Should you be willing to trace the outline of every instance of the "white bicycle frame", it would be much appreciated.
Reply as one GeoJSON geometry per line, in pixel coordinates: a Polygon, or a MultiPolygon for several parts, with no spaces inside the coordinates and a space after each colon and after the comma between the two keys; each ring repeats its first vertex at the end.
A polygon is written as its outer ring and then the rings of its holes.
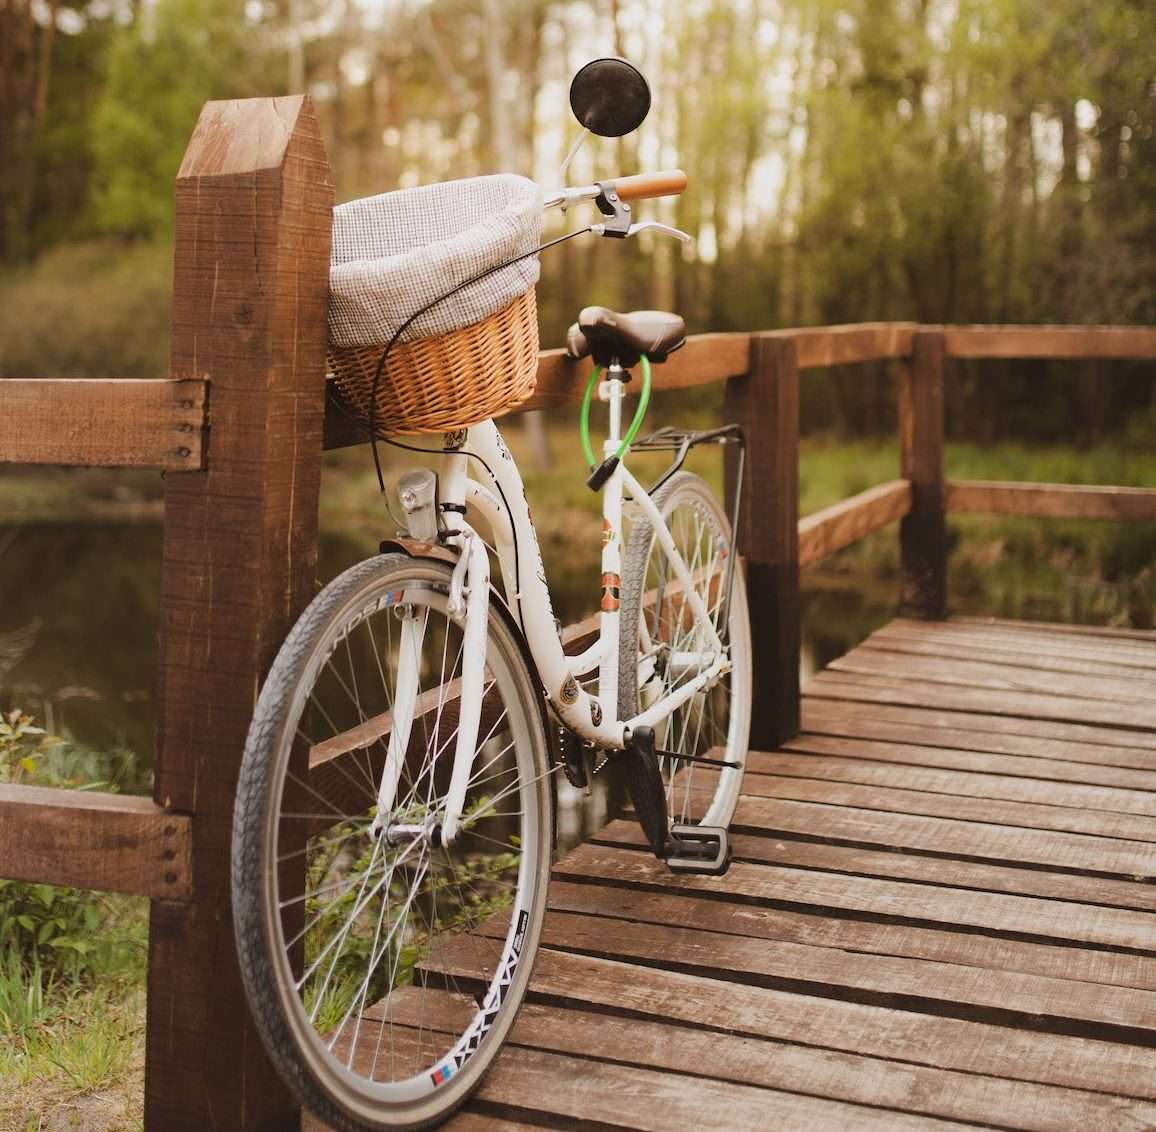
{"type": "MultiPolygon", "coordinates": [[[[538,672],[554,710],[566,726],[601,749],[623,750],[635,728],[656,725],[701,692],[710,689],[731,667],[712,618],[693,581],[692,574],[650,495],[621,461],[603,487],[602,607],[598,640],[578,656],[566,656],[558,634],[538,542],[519,471],[493,420],[487,420],[466,430],[464,441],[443,455],[438,492],[439,504],[472,505],[483,517],[492,534],[508,606],[521,625],[538,672]],[[697,674],[626,721],[618,719],[619,612],[617,594],[621,588],[622,519],[624,498],[629,498],[651,524],[701,631],[696,637],[704,652],[676,657],[679,667],[697,674]],[[586,693],[577,678],[598,670],[598,697],[586,693]],[[469,477],[471,463],[480,479],[469,477]]],[[[486,544],[456,509],[442,511],[449,545],[459,547],[460,557],[452,578],[447,612],[464,626],[459,722],[446,812],[441,817],[441,837],[448,843],[456,837],[473,765],[482,704],[490,580],[486,544]]],[[[386,824],[391,813],[412,724],[418,691],[418,670],[426,619],[415,614],[403,622],[393,723],[378,799],[376,823],[386,824]]],[[[612,456],[620,445],[624,388],[621,368],[611,366],[598,394],[609,405],[609,426],[603,456],[612,456]]]]}

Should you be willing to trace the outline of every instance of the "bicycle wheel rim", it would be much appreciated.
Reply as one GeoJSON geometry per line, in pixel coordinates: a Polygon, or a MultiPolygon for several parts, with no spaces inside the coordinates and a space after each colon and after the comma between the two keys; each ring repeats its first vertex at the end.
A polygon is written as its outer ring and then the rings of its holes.
{"type": "MultiPolygon", "coordinates": [[[[420,683],[419,694],[453,683],[460,660],[460,626],[444,612],[449,572],[434,563],[424,570],[405,561],[412,578],[386,572],[348,596],[317,635],[285,706],[266,788],[261,825],[261,927],[273,965],[272,982],[281,1012],[282,1034],[297,1050],[297,1069],[312,1100],[318,1089],[354,1127],[407,1127],[444,1115],[469,1093],[505,1034],[524,990],[540,925],[548,856],[544,741],[528,676],[510,634],[487,647],[487,697],[501,700],[479,732],[481,778],[467,797],[468,830],[455,851],[418,838],[398,844],[367,838],[371,807],[320,812],[326,794],[310,793],[299,773],[302,745],[315,759],[327,741],[316,728],[348,737],[349,702],[359,725],[377,718],[366,698],[351,668],[330,688],[347,702],[344,719],[316,698],[328,665],[352,661],[351,637],[372,640],[384,686],[397,649],[374,639],[374,626],[406,609],[424,611],[426,653],[443,663],[420,683]],[[369,862],[352,870],[356,880],[314,872],[314,853],[327,847],[301,830],[322,820],[340,827],[343,844],[329,859],[351,854],[350,841],[369,862]],[[362,943],[376,916],[371,945],[351,997],[334,996],[333,976],[347,943],[333,941],[344,928],[347,941],[362,943]],[[333,904],[355,892],[352,912],[328,925],[310,894],[333,904]],[[283,881],[289,859],[303,857],[305,897],[283,881]],[[311,944],[309,923],[319,917],[328,930],[311,944]],[[455,912],[445,913],[443,895],[452,887],[455,912]],[[490,894],[475,907],[468,902],[484,888],[490,894]],[[513,823],[514,837],[490,836],[513,823]],[[488,806],[478,800],[486,787],[493,791],[488,806]],[[304,796],[315,809],[293,810],[304,796]],[[428,901],[429,910],[419,931],[421,906],[428,901]],[[471,973],[469,947],[477,956],[471,973]],[[395,894],[399,873],[407,878],[395,894]],[[304,717],[312,730],[298,730],[304,717]]],[[[432,728],[417,744],[425,752],[404,774],[390,827],[412,826],[436,812],[454,749],[447,695],[436,711],[432,728]]],[[[365,749],[369,774],[350,763],[337,781],[346,792],[360,786],[367,803],[375,764],[365,749]]],[[[378,739],[380,764],[388,740],[378,739]]]]}

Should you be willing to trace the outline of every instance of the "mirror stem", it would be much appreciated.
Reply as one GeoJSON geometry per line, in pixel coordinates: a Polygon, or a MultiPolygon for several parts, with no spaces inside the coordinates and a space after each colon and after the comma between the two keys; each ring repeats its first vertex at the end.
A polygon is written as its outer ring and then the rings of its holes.
{"type": "Polygon", "coordinates": [[[583,127],[581,134],[578,137],[566,156],[559,170],[558,177],[558,183],[564,184],[567,171],[573,159],[584,142],[591,132],[589,127],[583,127]]]}

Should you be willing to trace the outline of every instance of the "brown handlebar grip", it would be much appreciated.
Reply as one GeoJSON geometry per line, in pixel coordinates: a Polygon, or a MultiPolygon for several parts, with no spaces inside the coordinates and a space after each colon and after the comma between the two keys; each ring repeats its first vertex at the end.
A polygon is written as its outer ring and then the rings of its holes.
{"type": "Polygon", "coordinates": [[[621,200],[630,200],[675,195],[684,191],[687,186],[687,175],[681,170],[670,170],[648,173],[643,173],[615,179],[614,188],[621,200]]]}

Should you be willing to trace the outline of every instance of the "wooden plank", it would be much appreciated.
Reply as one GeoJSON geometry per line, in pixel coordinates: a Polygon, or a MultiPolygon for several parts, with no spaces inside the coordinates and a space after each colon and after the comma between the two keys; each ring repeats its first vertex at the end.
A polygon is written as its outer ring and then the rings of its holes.
{"type": "Polygon", "coordinates": [[[187,816],[165,812],[150,799],[95,792],[0,784],[0,870],[10,879],[140,895],[162,900],[185,900],[191,893],[191,824],[187,816]]]}
{"type": "Polygon", "coordinates": [[[90,379],[0,379],[0,419],[20,424],[0,431],[0,463],[51,465],[154,468],[169,471],[190,471],[203,467],[208,384],[197,376],[182,380],[90,379]]]}
{"type": "MultiPolygon", "coordinates": [[[[932,793],[1074,809],[1079,811],[1127,814],[1155,821],[1156,807],[1149,789],[1117,789],[1095,784],[1079,783],[1065,777],[1056,782],[1020,777],[1014,771],[974,771],[971,759],[965,757],[955,766],[929,766],[915,760],[927,758],[926,751],[936,752],[935,748],[920,749],[839,740],[817,736],[799,737],[789,742],[790,751],[750,754],[746,773],[876,785],[932,793]]],[[[1003,756],[1003,764],[1028,762],[1030,767],[1045,760],[1016,760],[1003,756]]]]}
{"type": "MultiPolygon", "coordinates": [[[[1001,830],[1005,834],[1056,832],[1061,835],[1096,839],[1104,850],[1104,860],[1131,861],[1131,871],[1125,875],[1150,876],[1156,868],[1156,838],[1153,834],[1156,817],[1082,810],[1076,808],[955,795],[896,787],[867,786],[853,781],[821,780],[753,774],[743,781],[743,798],[750,806],[741,809],[734,820],[743,826],[763,801],[794,802],[826,807],[831,817],[840,807],[854,810],[857,818],[872,813],[943,818],[1001,830]]],[[[812,836],[828,837],[825,821],[806,831],[812,836]]],[[[704,804],[708,797],[703,783],[690,792],[704,804]]],[[[1095,845],[1086,847],[1094,862],[1095,845]]]]}
{"type": "MultiPolygon", "coordinates": [[[[769,1125],[779,1132],[813,1132],[818,1128],[848,1132],[854,1129],[906,1132],[966,1127],[960,1124],[904,1114],[700,1076],[688,1082],[684,1075],[596,1059],[582,1059],[518,1045],[506,1049],[484,1079],[472,1105],[484,1104],[516,1119],[545,1112],[554,1116],[554,1127],[635,1129],[645,1132],[667,1132],[674,1127],[703,1128],[717,1124],[735,1132],[764,1132],[769,1125]]],[[[699,1035],[701,1055],[705,1036],[699,1035]]]]}
{"type": "MultiPolygon", "coordinates": [[[[997,1114],[1001,1127],[1080,1132],[1110,1116],[1114,1128],[1141,1127],[1156,1117],[1156,1107],[1144,1101],[1108,1097],[1089,1091],[1008,1081],[995,1077],[899,1063],[883,1059],[714,1032],[710,1034],[711,1057],[703,1061],[703,1032],[687,1027],[666,1025],[659,1021],[531,1004],[524,1007],[510,1037],[511,1045],[671,1070],[697,1079],[705,1074],[754,1085],[894,1110],[987,1124],[997,1114]]],[[[472,1132],[492,1125],[475,1123],[478,1115],[465,1112],[445,1126],[453,1132],[472,1132]]],[[[418,1017],[414,1024],[430,1025],[428,1018],[418,1017]]]]}
{"type": "Polygon", "coordinates": [[[899,404],[898,408],[902,476],[912,484],[912,505],[900,524],[902,583],[900,607],[906,616],[928,620],[942,620],[946,615],[946,560],[947,550],[943,464],[944,430],[943,386],[944,340],[941,332],[918,332],[913,336],[911,361],[900,364],[899,404]]]}
{"type": "MultiPolygon", "coordinates": [[[[1030,642],[1021,641],[1018,645],[971,641],[955,636],[942,638],[924,637],[909,633],[879,631],[854,650],[864,654],[881,652],[940,658],[957,658],[1017,669],[1028,669],[1114,678],[1124,684],[1151,686],[1154,675],[1148,666],[1120,664],[1100,659],[1084,659],[1030,648],[1030,642]]],[[[1152,666],[1156,667],[1155,649],[1152,666]]]]}
{"type": "Polygon", "coordinates": [[[846,719],[869,728],[873,723],[920,728],[919,743],[945,743],[975,749],[1031,754],[1041,749],[1038,740],[1046,739],[1049,752],[1070,759],[1146,769],[1152,765],[1152,752],[1156,751],[1156,736],[1143,730],[1130,731],[1068,722],[999,715],[928,705],[891,704],[862,699],[810,696],[810,684],[802,706],[807,715],[808,730],[824,730],[823,719],[846,719]],[[933,737],[937,733],[944,737],[937,741],[933,737]]]}
{"type": "Polygon", "coordinates": [[[1147,878],[1156,876],[1156,864],[1152,847],[1140,842],[1026,827],[1007,828],[997,823],[959,820],[797,800],[746,796],[734,818],[738,830],[772,836],[779,831],[832,841],[848,841],[872,847],[909,848],[976,859],[1046,866],[1063,870],[1093,872],[1124,878],[1147,878]]]}
{"type": "MultiPolygon", "coordinates": [[[[822,734],[805,730],[784,745],[785,749],[823,755],[853,757],[869,762],[966,771],[985,776],[1006,776],[1033,783],[1040,781],[1109,789],[1120,798],[1119,804],[1134,807],[1133,812],[1152,813],[1154,808],[1147,794],[1156,792],[1156,765],[1142,769],[1121,768],[1094,762],[1073,761],[1048,757],[1053,753],[1051,746],[1033,742],[1034,755],[1008,754],[969,749],[963,744],[928,745],[915,742],[909,734],[896,734],[895,725],[885,726],[869,738],[860,737],[861,724],[833,722],[824,725],[822,734]]],[[[758,772],[766,764],[759,753],[752,752],[748,760],[748,771],[758,772]]]]}
{"type": "Polygon", "coordinates": [[[1101,1094],[1107,1107],[1126,1097],[1156,1099],[1156,1050],[1118,1043],[1020,1030],[979,1022],[699,977],[663,967],[651,970],[599,957],[561,954],[542,950],[535,967],[533,990],[559,1001],[628,1012],[693,1027],[718,1027],[722,1018],[727,1032],[888,1059],[906,1065],[926,1065],[1003,1078],[1085,1089],[1101,1094]]]}
{"type": "MultiPolygon", "coordinates": [[[[727,382],[723,418],[741,424],[747,437],[746,474],[742,490],[738,544],[746,558],[754,679],[762,694],[754,698],[750,736],[752,746],[773,747],[798,730],[801,629],[799,593],[798,498],[799,383],[794,344],[787,338],[756,335],[751,340],[749,376],[727,382]]],[[[738,454],[733,446],[726,446],[727,510],[732,513],[738,454]]]]}
{"type": "Polygon", "coordinates": [[[577,912],[556,912],[545,920],[542,946],[614,959],[639,961],[648,966],[663,961],[710,978],[739,978],[794,990],[820,990],[824,993],[855,992],[874,998],[884,996],[917,1009],[934,1011],[940,1004],[974,1009],[982,1019],[1025,1028],[1070,1031],[1090,1022],[1115,1040],[1147,1040],[1156,1033],[1156,991],[995,969],[978,963],[972,965],[732,935],[680,925],[613,920],[577,912]]]}
{"type": "Polygon", "coordinates": [[[946,506],[949,511],[1058,518],[1143,522],[1156,520],[1156,489],[1133,487],[949,480],[946,487],[946,506]]]}
{"type": "Polygon", "coordinates": [[[766,332],[768,336],[790,341],[795,345],[799,368],[804,369],[905,357],[911,355],[913,335],[919,327],[916,323],[893,322],[837,325],[812,328],[795,328],[766,332]]]}
{"type": "MultiPolygon", "coordinates": [[[[647,875],[646,887],[598,884],[597,864],[578,883],[556,878],[550,888],[550,909],[627,921],[666,925],[849,952],[914,959],[1043,976],[1082,983],[1156,991],[1156,957],[1011,939],[996,935],[915,925],[888,920],[857,918],[775,907],[772,884],[766,886],[762,902],[721,900],[685,891],[671,871],[657,868],[647,875]]],[[[628,934],[630,929],[624,924],[607,923],[606,933],[628,934]]]]}
{"type": "Polygon", "coordinates": [[[939,647],[939,655],[953,655],[953,649],[972,649],[989,656],[995,664],[1007,653],[1030,654],[1038,666],[1063,670],[1057,662],[1093,664],[1106,667],[1110,674],[1150,680],[1156,668],[1156,644],[1130,639],[1112,640],[1055,634],[1025,634],[984,627],[964,625],[953,621],[940,632],[940,625],[904,621],[887,625],[872,636],[872,643],[880,647],[892,647],[892,641],[923,642],[939,647]]]}
{"type": "Polygon", "coordinates": [[[944,708],[1059,721],[1089,721],[1110,727],[1135,729],[1141,733],[1138,737],[1144,743],[1156,742],[1156,705],[1124,704],[1023,691],[1009,692],[908,679],[889,679],[827,670],[813,679],[807,687],[808,695],[920,706],[930,704],[944,708]]]}
{"type": "Polygon", "coordinates": [[[1119,845],[1131,842],[1150,847],[1149,869],[1156,869],[1156,817],[1150,809],[1148,817],[1126,813],[1113,813],[1022,801],[1004,801],[984,795],[974,796],[901,787],[859,784],[858,778],[874,778],[879,782],[894,772],[879,767],[874,775],[865,767],[856,777],[826,778],[820,781],[755,774],[743,782],[744,796],[784,799],[883,812],[943,817],[998,825],[1006,829],[1053,830],[1105,839],[1119,845]]]}
{"type": "MultiPolygon", "coordinates": [[[[810,870],[841,873],[1021,896],[1028,896],[1098,907],[1127,909],[1148,913],[1156,911],[1156,889],[1142,882],[1048,871],[1044,869],[934,855],[934,850],[916,841],[913,845],[883,849],[863,847],[852,843],[826,842],[774,836],[775,830],[768,836],[740,832],[731,837],[736,859],[747,862],[789,866],[810,870]]],[[[643,849],[647,848],[634,820],[623,820],[612,823],[596,836],[599,843],[643,849]]]]}
{"type": "Polygon", "coordinates": [[[174,373],[207,373],[213,382],[213,456],[206,472],[166,479],[156,800],[195,817],[194,901],[182,906],[154,903],[150,924],[149,1006],[146,1045],[145,1125],[170,1130],[296,1128],[297,1105],[269,1062],[244,1004],[230,914],[230,835],[239,762],[260,682],[294,619],[315,592],[317,512],[321,459],[332,179],[312,106],[306,97],[209,102],[202,112],[177,178],[172,353],[174,373]]]}
{"type": "Polygon", "coordinates": [[[813,564],[875,531],[905,516],[911,508],[912,488],[908,480],[894,480],[874,487],[801,519],[798,524],[799,562],[800,568],[813,564]]]}
{"type": "Polygon", "coordinates": [[[981,618],[959,617],[955,622],[962,625],[975,625],[999,627],[1013,631],[1034,632],[1053,632],[1065,635],[1089,636],[1110,638],[1114,641],[1137,640],[1146,643],[1156,643],[1156,630],[1059,623],[1026,622],[999,618],[981,618]]]}
{"type": "Polygon", "coordinates": [[[1059,672],[980,660],[913,655],[877,649],[858,649],[831,662],[827,670],[888,678],[912,678],[934,682],[1015,692],[1051,693],[1076,699],[1125,703],[1145,702],[1151,700],[1153,683],[1149,680],[1059,672]]]}
{"type": "Polygon", "coordinates": [[[1150,327],[1093,325],[1077,326],[1043,325],[967,325],[963,326],[946,326],[942,329],[947,356],[961,358],[1156,358],[1156,329],[1150,327]]]}
{"type": "MultiPolygon", "coordinates": [[[[531,1123],[528,1116],[515,1121],[504,1115],[500,1116],[470,1111],[460,1111],[441,1127],[457,1132],[529,1132],[552,1127],[548,1124],[531,1123]]],[[[337,1132],[333,1127],[325,1123],[308,1111],[303,1111],[301,1115],[301,1132],[337,1132]]]]}
{"type": "MultiPolygon", "coordinates": [[[[514,1121],[505,1116],[493,1116],[475,1112],[465,1111],[456,1115],[444,1127],[455,1132],[527,1132],[532,1129],[550,1128],[550,1125],[528,1123],[524,1121],[514,1121]]],[[[303,1116],[302,1132],[310,1132],[303,1116]]]]}
{"type": "MultiPolygon", "coordinates": [[[[1040,943],[1077,943],[1102,948],[1123,948],[1152,954],[1156,927],[1148,911],[1013,894],[984,892],[956,886],[948,876],[943,883],[823,871],[820,867],[781,864],[777,859],[749,861],[740,855],[727,874],[726,895],[731,901],[768,902],[775,907],[817,915],[871,917],[890,923],[917,923],[930,928],[1029,937],[1040,943]]],[[[555,867],[555,877],[581,880],[595,877],[599,883],[664,888],[669,870],[646,851],[626,852],[616,847],[622,843],[642,847],[635,823],[621,822],[608,827],[604,836],[615,838],[613,844],[583,845],[555,867]]],[[[718,899],[721,882],[713,878],[680,876],[677,881],[678,890],[718,899]]],[[[737,843],[736,850],[760,849],[774,842],[762,837],[737,843]]],[[[744,801],[743,810],[753,809],[744,801]]]]}

